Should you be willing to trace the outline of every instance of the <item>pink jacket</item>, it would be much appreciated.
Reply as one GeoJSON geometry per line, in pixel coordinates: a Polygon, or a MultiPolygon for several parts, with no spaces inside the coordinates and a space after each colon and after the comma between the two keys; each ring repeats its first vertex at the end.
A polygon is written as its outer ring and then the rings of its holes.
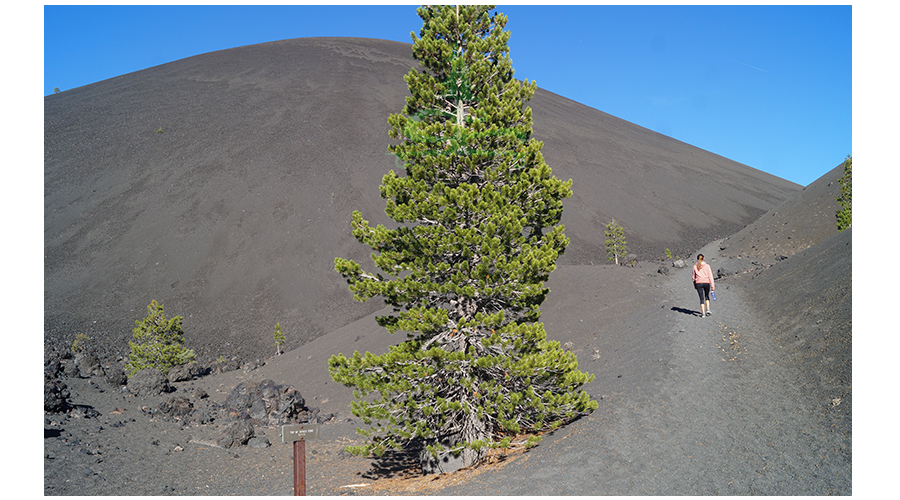
{"type": "Polygon", "coordinates": [[[711,268],[706,262],[702,262],[700,271],[698,270],[696,264],[692,265],[692,277],[693,283],[710,283],[712,291],[715,287],[714,280],[711,268]]]}

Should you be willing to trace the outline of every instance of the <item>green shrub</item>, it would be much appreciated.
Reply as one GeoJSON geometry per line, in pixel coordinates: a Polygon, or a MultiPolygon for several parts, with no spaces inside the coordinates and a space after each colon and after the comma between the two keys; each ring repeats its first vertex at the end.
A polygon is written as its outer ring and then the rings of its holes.
{"type": "Polygon", "coordinates": [[[135,321],[137,327],[133,329],[133,341],[128,341],[131,349],[126,366],[129,372],[129,376],[144,368],[156,368],[166,373],[173,367],[194,361],[196,357],[194,350],[183,347],[184,341],[182,323],[183,318],[179,315],[168,320],[165,316],[162,305],[153,300],[148,306],[148,315],[142,320],[135,321]]]}

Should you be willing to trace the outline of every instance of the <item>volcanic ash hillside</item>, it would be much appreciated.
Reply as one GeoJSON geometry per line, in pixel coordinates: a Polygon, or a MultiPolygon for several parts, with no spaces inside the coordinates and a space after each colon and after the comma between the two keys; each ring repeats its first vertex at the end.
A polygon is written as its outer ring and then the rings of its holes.
{"type": "MultiPolygon", "coordinates": [[[[82,332],[110,354],[124,354],[134,321],[144,317],[151,299],[163,303],[169,316],[183,315],[187,341],[202,356],[266,357],[271,353],[274,324],[282,323],[291,349],[377,311],[382,302],[356,303],[333,266],[336,255],[366,262],[370,251],[351,237],[348,221],[355,208],[373,223],[388,223],[378,187],[384,173],[403,168],[388,152],[387,115],[401,111],[407,91],[402,76],[415,65],[409,44],[367,39],[317,38],[279,41],[203,54],[45,97],[45,343],[66,347],[82,332]]],[[[800,186],[656,133],[540,89],[533,100],[535,138],[544,141],[544,155],[557,177],[573,180],[574,196],[567,201],[563,222],[571,243],[560,265],[604,264],[603,227],[614,217],[623,224],[632,251],[641,259],[661,258],[666,247],[684,255],[717,238],[731,235],[801,190],[800,186]]]]}

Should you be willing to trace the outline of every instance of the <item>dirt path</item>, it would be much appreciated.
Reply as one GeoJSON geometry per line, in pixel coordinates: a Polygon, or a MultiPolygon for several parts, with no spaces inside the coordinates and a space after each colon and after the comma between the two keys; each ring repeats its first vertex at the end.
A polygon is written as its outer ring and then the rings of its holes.
{"type": "MultiPolygon", "coordinates": [[[[650,324],[662,328],[675,323],[669,332],[649,329],[643,333],[672,341],[667,374],[651,386],[605,398],[595,413],[546,439],[540,446],[491,476],[483,475],[468,485],[443,491],[448,494],[569,495],[847,495],[851,493],[850,461],[840,456],[840,438],[817,425],[817,410],[823,402],[813,401],[791,384],[797,375],[790,366],[778,364],[777,347],[744,301],[741,289],[724,281],[717,283],[718,300],[712,305],[713,317],[699,318],[699,301],[690,283],[690,267],[673,272],[663,284],[664,303],[659,312],[647,311],[650,324]]],[[[701,251],[714,266],[719,254],[714,242],[701,251]]]]}

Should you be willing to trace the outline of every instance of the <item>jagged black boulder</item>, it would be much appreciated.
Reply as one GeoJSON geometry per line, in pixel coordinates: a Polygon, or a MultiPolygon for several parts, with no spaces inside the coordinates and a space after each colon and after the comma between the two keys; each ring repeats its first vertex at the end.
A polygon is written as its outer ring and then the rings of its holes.
{"type": "Polygon", "coordinates": [[[79,378],[90,378],[93,376],[104,376],[105,374],[98,357],[92,353],[77,353],[74,358],[74,364],[77,369],[79,378]]]}
{"type": "Polygon", "coordinates": [[[224,428],[220,436],[217,440],[217,445],[224,448],[232,448],[230,447],[245,445],[250,439],[254,437],[254,429],[252,424],[247,420],[236,420],[224,428]]]}
{"type": "Polygon", "coordinates": [[[128,378],[124,369],[118,364],[107,363],[103,366],[103,370],[106,382],[113,387],[119,387],[127,385],[128,378]]]}
{"type": "Polygon", "coordinates": [[[158,412],[165,418],[171,420],[182,420],[192,412],[194,408],[189,398],[181,396],[176,396],[160,404],[158,412]]]}
{"type": "Polygon", "coordinates": [[[314,416],[319,412],[313,411],[306,407],[304,398],[293,386],[279,385],[269,379],[257,383],[247,382],[239,384],[229,395],[224,404],[225,410],[231,418],[251,419],[255,423],[260,425],[273,426],[305,421],[310,421],[309,416],[314,416]]]}
{"type": "Polygon", "coordinates": [[[70,395],[66,384],[50,371],[45,371],[44,382],[44,408],[45,412],[56,413],[63,412],[69,409],[70,405],[68,399],[70,395]]]}
{"type": "Polygon", "coordinates": [[[154,368],[145,368],[137,372],[132,376],[128,378],[127,385],[127,389],[132,393],[138,396],[152,396],[161,395],[172,391],[172,389],[165,374],[161,370],[154,368]]]}

